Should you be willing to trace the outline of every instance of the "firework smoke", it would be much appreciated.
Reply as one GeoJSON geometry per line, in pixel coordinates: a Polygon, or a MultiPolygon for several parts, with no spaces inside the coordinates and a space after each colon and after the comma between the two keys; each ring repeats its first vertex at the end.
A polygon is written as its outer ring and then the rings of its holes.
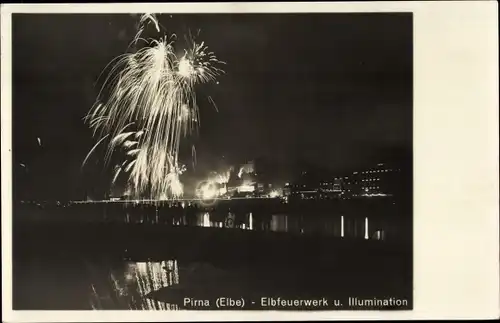
{"type": "Polygon", "coordinates": [[[208,52],[204,43],[198,44],[192,41],[182,57],[177,57],[173,42],[166,35],[159,39],[144,40],[140,36],[147,24],[153,24],[156,30],[160,32],[160,25],[153,14],[145,14],[141,18],[139,31],[132,42],[144,41],[146,45],[135,52],[123,54],[111,62],[111,70],[98,97],[97,102],[88,114],[86,118],[95,136],[99,138],[98,144],[107,139],[106,163],[110,162],[113,152],[119,147],[125,146],[130,149],[127,154],[131,158],[126,160],[116,168],[114,181],[121,172],[128,174],[129,192],[136,199],[147,193],[153,200],[168,197],[180,197],[183,189],[179,177],[185,169],[179,166],[179,151],[181,139],[191,134],[198,125],[199,115],[194,89],[195,85],[212,81],[223,71],[213,65],[219,62],[213,54],[208,52]]]}
{"type": "Polygon", "coordinates": [[[237,175],[240,179],[242,178],[243,174],[250,174],[254,172],[254,168],[253,164],[249,163],[242,166],[240,168],[237,175]]]}
{"type": "Polygon", "coordinates": [[[235,168],[231,167],[226,170],[226,171],[218,173],[217,172],[213,172],[209,178],[208,180],[212,182],[214,182],[218,184],[227,184],[229,181],[231,175],[235,168]]]}

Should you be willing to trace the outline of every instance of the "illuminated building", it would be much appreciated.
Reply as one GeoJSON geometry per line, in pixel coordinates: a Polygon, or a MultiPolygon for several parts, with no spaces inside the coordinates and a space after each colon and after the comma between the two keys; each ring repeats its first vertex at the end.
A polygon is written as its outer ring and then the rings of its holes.
{"type": "Polygon", "coordinates": [[[242,184],[236,188],[239,193],[250,193],[255,192],[255,184],[242,184]]]}
{"type": "Polygon", "coordinates": [[[334,182],[332,181],[324,181],[320,182],[320,188],[322,192],[329,193],[334,192],[334,182]]]}
{"type": "Polygon", "coordinates": [[[254,197],[261,197],[268,196],[273,191],[273,187],[271,183],[273,172],[271,165],[261,158],[259,158],[254,161],[250,161],[241,165],[234,181],[231,181],[228,191],[232,191],[236,193],[236,196],[246,196],[250,195],[254,197]]]}
{"type": "Polygon", "coordinates": [[[322,199],[330,199],[335,198],[335,199],[340,197],[342,192],[342,181],[336,178],[332,179],[334,180],[325,181],[321,181],[319,185],[319,194],[320,192],[319,198],[322,199]]]}
{"type": "Polygon", "coordinates": [[[342,181],[339,177],[338,179],[334,179],[332,185],[333,183],[332,188],[333,192],[336,192],[341,193],[342,191],[342,181]]]}
{"type": "Polygon", "coordinates": [[[345,194],[355,197],[386,196],[391,196],[398,192],[401,188],[402,183],[401,178],[401,168],[397,166],[380,163],[375,166],[362,170],[353,172],[348,176],[344,177],[344,190],[345,194]]]}
{"type": "Polygon", "coordinates": [[[294,184],[290,184],[286,185],[284,191],[286,195],[287,196],[291,198],[306,199],[315,199],[319,197],[319,191],[320,191],[317,185],[308,185],[304,183],[296,183],[294,184]]]}
{"type": "Polygon", "coordinates": [[[291,183],[286,183],[283,189],[283,196],[288,197],[290,196],[292,192],[292,188],[290,184],[291,183]]]}
{"type": "Polygon", "coordinates": [[[411,185],[406,185],[411,175],[404,172],[398,164],[392,164],[380,163],[373,166],[350,172],[350,173],[328,179],[319,180],[315,177],[308,176],[307,172],[302,172],[302,176],[295,182],[291,183],[287,183],[283,189],[283,196],[293,199],[349,199],[359,197],[375,197],[392,196],[400,194],[406,194],[411,185]]]}

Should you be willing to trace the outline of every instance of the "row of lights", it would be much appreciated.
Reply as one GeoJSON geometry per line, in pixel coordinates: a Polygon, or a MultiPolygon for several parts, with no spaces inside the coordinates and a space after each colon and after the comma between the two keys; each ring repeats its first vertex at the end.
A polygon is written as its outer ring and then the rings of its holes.
{"type": "Polygon", "coordinates": [[[393,170],[391,169],[387,170],[387,169],[385,170],[380,170],[370,171],[366,171],[362,172],[362,174],[373,173],[389,172],[393,170]]]}

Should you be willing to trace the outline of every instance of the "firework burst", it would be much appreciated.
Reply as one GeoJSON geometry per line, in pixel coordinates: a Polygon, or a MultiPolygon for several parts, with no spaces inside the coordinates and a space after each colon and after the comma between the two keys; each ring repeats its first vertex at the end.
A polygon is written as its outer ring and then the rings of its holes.
{"type": "Polygon", "coordinates": [[[178,57],[175,53],[173,37],[164,36],[159,39],[143,40],[140,36],[147,24],[153,24],[158,32],[160,25],[154,15],[148,14],[141,17],[141,26],[133,42],[144,40],[146,45],[133,53],[127,53],[118,57],[110,63],[111,69],[99,94],[97,102],[87,115],[86,120],[98,140],[98,145],[107,140],[105,162],[109,163],[113,154],[118,147],[127,148],[126,160],[117,166],[115,173],[114,180],[122,173],[128,174],[129,191],[133,197],[137,198],[148,194],[151,199],[158,199],[167,197],[178,197],[183,194],[179,177],[185,169],[179,166],[179,151],[182,139],[192,133],[199,124],[199,113],[194,89],[197,84],[214,81],[223,71],[215,67],[219,62],[213,53],[209,53],[204,43],[198,44],[192,41],[182,57],[178,57]]]}

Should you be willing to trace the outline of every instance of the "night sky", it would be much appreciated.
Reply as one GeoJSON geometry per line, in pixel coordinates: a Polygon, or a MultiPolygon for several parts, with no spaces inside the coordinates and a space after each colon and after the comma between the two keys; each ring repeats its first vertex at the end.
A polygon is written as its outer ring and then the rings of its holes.
{"type": "MultiPolygon", "coordinates": [[[[197,149],[198,171],[218,170],[225,164],[240,163],[260,156],[278,166],[276,175],[284,178],[304,162],[336,172],[380,160],[380,151],[412,150],[412,42],[412,14],[345,14],[173,15],[163,14],[158,16],[160,22],[168,31],[178,33],[180,41],[185,33],[201,29],[200,37],[219,58],[227,63],[218,84],[204,85],[197,91],[201,114],[200,136],[194,139],[197,149]],[[218,112],[208,103],[207,95],[211,95],[217,104],[218,112]]],[[[82,190],[100,176],[98,171],[82,171],[79,167],[94,141],[82,119],[95,101],[98,89],[94,84],[102,70],[110,60],[124,52],[135,34],[138,17],[131,15],[13,15],[13,125],[14,179],[17,191],[28,192],[36,196],[68,198],[82,197],[82,190]]]]}

